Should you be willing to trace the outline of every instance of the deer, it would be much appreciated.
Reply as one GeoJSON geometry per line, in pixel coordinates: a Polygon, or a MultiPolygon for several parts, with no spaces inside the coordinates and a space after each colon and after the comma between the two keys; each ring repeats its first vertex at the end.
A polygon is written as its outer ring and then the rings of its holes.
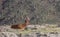
{"type": "Polygon", "coordinates": [[[19,24],[13,25],[10,27],[14,29],[19,29],[24,30],[25,29],[28,24],[29,26],[30,21],[29,23],[30,19],[28,16],[26,16],[25,21],[23,24],[19,24]]]}

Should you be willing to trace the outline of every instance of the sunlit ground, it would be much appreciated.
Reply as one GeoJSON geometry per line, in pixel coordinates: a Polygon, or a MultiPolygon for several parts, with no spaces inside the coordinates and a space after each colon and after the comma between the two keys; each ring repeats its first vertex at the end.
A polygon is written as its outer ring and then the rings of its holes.
{"type": "Polygon", "coordinates": [[[39,32],[47,33],[52,32],[56,32],[60,33],[60,28],[41,28],[37,30],[32,30],[30,29],[22,31],[20,30],[10,31],[8,32],[13,32],[19,34],[19,33],[26,34],[34,32],[38,32],[41,33],[39,32]]]}
{"type": "MultiPolygon", "coordinates": [[[[22,34],[28,34],[28,33],[37,32],[41,33],[42,31],[43,33],[56,32],[60,33],[60,27],[56,27],[56,26],[49,26],[49,27],[45,27],[45,28],[39,28],[39,29],[27,29],[27,30],[24,30],[23,31],[19,29],[8,29],[6,30],[7,32],[13,32],[17,34],[23,33],[22,34]]],[[[5,27],[6,28],[4,25],[3,27],[5,27]]],[[[7,28],[8,28],[8,27],[7,28]]]]}

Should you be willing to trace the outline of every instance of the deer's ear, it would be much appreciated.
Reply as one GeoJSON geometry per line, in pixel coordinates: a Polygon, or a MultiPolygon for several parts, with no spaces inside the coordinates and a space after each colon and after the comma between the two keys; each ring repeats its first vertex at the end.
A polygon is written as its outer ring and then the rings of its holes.
{"type": "Polygon", "coordinates": [[[26,20],[30,20],[30,19],[27,15],[25,19],[26,20]]]}

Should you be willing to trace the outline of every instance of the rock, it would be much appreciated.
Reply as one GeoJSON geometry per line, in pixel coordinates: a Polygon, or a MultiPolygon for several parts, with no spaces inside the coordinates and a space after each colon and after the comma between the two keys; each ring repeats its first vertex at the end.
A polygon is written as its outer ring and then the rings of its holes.
{"type": "Polygon", "coordinates": [[[18,37],[15,33],[9,32],[0,32],[0,37],[18,37]]]}

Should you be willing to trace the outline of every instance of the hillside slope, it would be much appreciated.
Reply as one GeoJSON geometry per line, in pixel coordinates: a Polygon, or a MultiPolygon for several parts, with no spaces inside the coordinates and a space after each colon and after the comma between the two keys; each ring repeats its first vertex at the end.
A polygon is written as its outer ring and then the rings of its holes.
{"type": "Polygon", "coordinates": [[[49,23],[50,24],[55,23],[59,23],[60,21],[60,0],[0,0],[0,25],[8,24],[12,24],[23,23],[24,21],[25,16],[29,16],[31,20],[30,21],[31,24],[36,24],[49,23]]]}

